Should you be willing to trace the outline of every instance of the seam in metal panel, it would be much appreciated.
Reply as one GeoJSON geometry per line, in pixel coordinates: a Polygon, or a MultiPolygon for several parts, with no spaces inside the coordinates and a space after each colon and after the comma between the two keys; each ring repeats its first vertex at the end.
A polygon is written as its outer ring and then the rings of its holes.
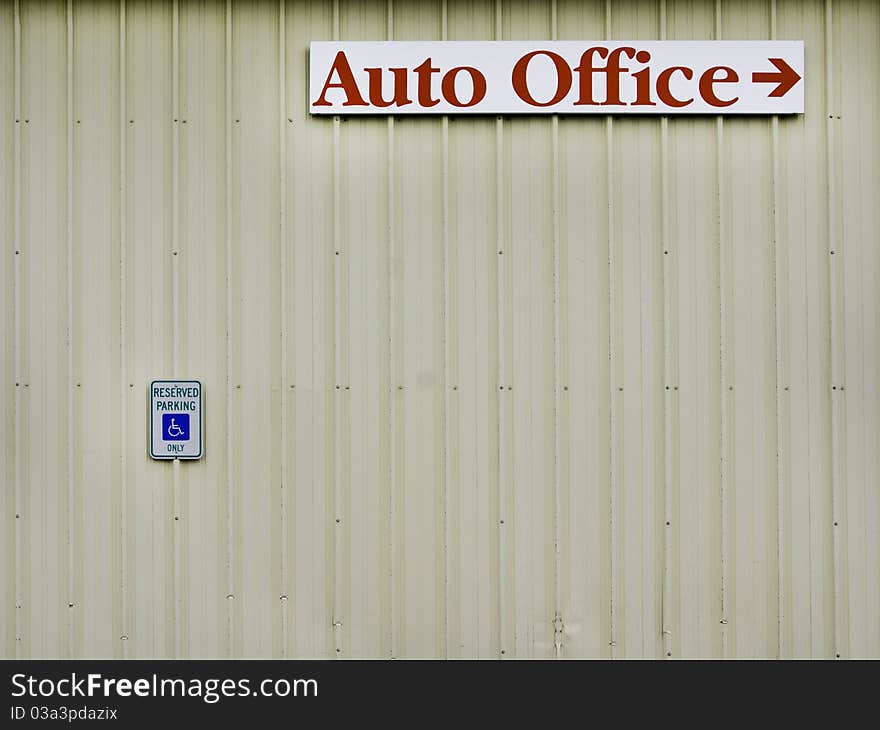
{"type": "MultiPolygon", "coordinates": [[[[172,17],[172,176],[171,207],[172,211],[171,234],[172,251],[171,274],[172,278],[171,287],[172,312],[171,345],[172,378],[179,378],[179,311],[180,299],[179,276],[179,151],[180,63],[179,56],[179,0],[174,0],[172,17]]],[[[179,458],[172,461],[172,505],[173,607],[172,641],[174,658],[182,657],[181,645],[184,639],[181,623],[181,607],[183,602],[181,530],[180,523],[180,478],[181,464],[179,458]]]]}
{"type": "Polygon", "coordinates": [[[120,487],[120,541],[121,635],[119,639],[123,658],[129,658],[128,628],[127,511],[127,387],[127,358],[126,345],[127,323],[127,265],[126,250],[127,242],[126,231],[127,221],[126,198],[127,194],[126,177],[127,134],[126,123],[127,110],[126,17],[126,0],[119,0],[119,198],[119,271],[120,293],[119,310],[120,324],[119,328],[120,342],[120,487]]]}
{"type": "MultiPolygon", "coordinates": [[[[506,456],[504,447],[506,418],[503,388],[505,379],[504,358],[505,291],[504,280],[504,240],[503,147],[503,116],[497,116],[496,121],[496,239],[498,255],[496,268],[497,284],[497,302],[498,394],[498,440],[497,447],[498,491],[498,522],[497,528],[499,549],[499,644],[500,656],[505,657],[507,652],[506,645],[508,640],[507,611],[507,532],[504,528],[507,497],[505,460],[506,456]]],[[[501,0],[495,0],[495,40],[502,40],[503,34],[501,0]]]]}
{"type": "Polygon", "coordinates": [[[233,420],[232,407],[232,350],[233,324],[232,269],[233,265],[232,244],[232,40],[232,13],[231,0],[226,0],[225,19],[225,178],[226,204],[225,227],[226,279],[226,391],[226,515],[227,651],[228,658],[235,657],[234,626],[234,602],[235,598],[233,536],[234,529],[233,460],[232,435],[233,420]]]}
{"type": "MultiPolygon", "coordinates": [[[[721,557],[720,627],[722,658],[728,657],[729,623],[729,567],[728,480],[729,456],[728,451],[729,433],[728,408],[729,378],[727,358],[728,349],[727,332],[727,309],[725,299],[727,291],[727,269],[725,265],[726,245],[724,231],[725,210],[724,199],[725,194],[723,156],[723,117],[719,115],[716,118],[716,174],[718,218],[719,283],[721,402],[720,491],[721,521],[721,557]]],[[[721,16],[721,0],[715,0],[715,40],[722,40],[721,16]]]]}
{"type": "MultiPolygon", "coordinates": [[[[785,479],[783,431],[783,328],[779,289],[783,280],[779,250],[780,244],[780,222],[779,218],[780,198],[779,116],[774,114],[771,121],[772,193],[773,208],[772,221],[772,249],[774,278],[772,290],[775,325],[776,369],[776,451],[777,571],[777,659],[785,655],[785,577],[786,573],[784,543],[785,532],[784,517],[784,489],[785,479]]],[[[770,0],[770,40],[777,39],[777,0],[770,0]]]]}
{"type": "MultiPolygon", "coordinates": [[[[342,651],[342,604],[343,582],[342,497],[343,492],[341,455],[342,429],[342,398],[340,386],[342,382],[343,326],[342,319],[344,315],[341,299],[343,295],[340,241],[340,196],[341,174],[340,146],[341,122],[338,114],[333,117],[332,140],[333,219],[332,224],[333,260],[334,265],[332,302],[333,312],[333,366],[334,370],[333,409],[334,431],[333,508],[334,524],[333,551],[334,555],[332,621],[334,648],[334,655],[340,658],[342,651]]],[[[333,30],[334,40],[339,40],[339,9],[338,0],[333,1],[333,30]]]]}
{"type": "Polygon", "coordinates": [[[288,597],[288,531],[286,497],[288,465],[287,450],[287,403],[285,381],[287,374],[287,300],[286,296],[287,272],[287,216],[286,209],[287,187],[286,168],[287,164],[286,143],[287,130],[286,89],[286,25],[285,10],[286,0],[279,0],[279,192],[279,204],[280,262],[279,269],[280,289],[279,293],[280,313],[280,443],[280,494],[279,499],[280,521],[280,572],[281,594],[279,599],[281,618],[281,639],[280,656],[287,659],[288,651],[288,612],[290,604],[288,597]]]}
{"type": "MultiPolygon", "coordinates": [[[[561,422],[560,418],[561,400],[561,284],[559,200],[559,116],[555,113],[551,118],[551,143],[552,165],[551,190],[552,223],[553,279],[553,367],[554,415],[554,575],[554,617],[553,622],[555,657],[559,660],[563,655],[563,635],[564,627],[562,611],[561,564],[561,529],[560,525],[561,513],[561,422]]],[[[557,0],[551,0],[551,36],[554,41],[558,39],[558,13],[557,0]]]]}
{"type": "MultiPolygon", "coordinates": [[[[610,114],[606,116],[606,188],[608,199],[608,256],[609,278],[609,373],[610,392],[609,425],[610,430],[609,447],[610,454],[609,489],[610,567],[609,606],[609,657],[615,659],[618,635],[617,628],[617,584],[618,580],[617,539],[617,526],[616,522],[619,481],[619,441],[617,432],[619,425],[618,407],[619,401],[617,394],[621,388],[617,384],[617,344],[618,340],[616,308],[616,281],[617,271],[615,250],[614,199],[613,184],[614,178],[613,131],[613,118],[610,114]]],[[[611,0],[605,0],[605,38],[610,41],[612,36],[611,13],[611,0]]]]}
{"type": "MultiPolygon", "coordinates": [[[[443,446],[441,483],[443,494],[442,500],[443,570],[444,596],[443,645],[446,659],[451,656],[451,640],[449,632],[450,614],[450,534],[449,519],[450,505],[449,472],[450,438],[449,417],[451,397],[448,382],[450,367],[449,343],[450,339],[449,304],[449,209],[450,205],[449,174],[449,115],[443,115],[441,124],[442,186],[442,232],[442,249],[441,271],[443,287],[441,300],[443,370],[441,376],[441,385],[443,396],[441,423],[443,446]]],[[[448,0],[441,0],[441,40],[446,41],[448,37],[448,0]]]]}
{"type": "Polygon", "coordinates": [[[21,15],[20,0],[14,1],[14,111],[15,117],[14,140],[14,167],[13,171],[14,187],[13,235],[14,247],[13,284],[13,335],[15,388],[13,421],[14,441],[13,455],[14,465],[14,499],[15,521],[14,535],[15,569],[14,587],[15,593],[15,658],[22,658],[22,605],[23,599],[22,588],[21,481],[22,448],[20,423],[22,406],[21,399],[21,279],[20,262],[22,246],[21,233],[21,71],[22,58],[21,37],[21,15]]]}
{"type": "Polygon", "coordinates": [[[73,341],[74,330],[73,315],[73,288],[74,284],[73,267],[73,178],[74,110],[73,55],[73,0],[67,0],[66,16],[67,28],[67,95],[66,106],[67,118],[66,181],[67,185],[66,276],[67,286],[66,299],[67,313],[66,330],[67,382],[67,437],[66,450],[67,508],[67,571],[68,617],[67,621],[68,641],[68,659],[75,656],[75,540],[75,497],[73,468],[74,460],[74,396],[73,341]]]}
{"type": "MultiPolygon", "coordinates": [[[[669,193],[668,117],[664,115],[660,119],[661,193],[661,241],[663,253],[662,287],[663,291],[664,407],[664,473],[663,492],[664,514],[663,549],[663,579],[661,591],[661,626],[664,655],[670,658],[673,654],[672,631],[671,627],[672,617],[671,605],[672,597],[672,505],[673,457],[674,453],[672,383],[677,382],[677,376],[673,374],[672,353],[672,271],[670,263],[669,193]]],[[[660,39],[667,40],[667,0],[660,0],[660,39]]]]}
{"type": "Polygon", "coordinates": [[[839,658],[845,653],[843,630],[845,606],[841,539],[840,535],[841,503],[841,462],[840,445],[842,412],[845,407],[844,392],[845,384],[842,379],[844,354],[839,342],[841,328],[837,304],[840,293],[840,261],[842,253],[837,227],[837,203],[834,116],[834,37],[832,0],[825,0],[825,53],[826,99],[827,214],[829,259],[828,267],[829,291],[831,390],[831,498],[833,549],[832,565],[834,590],[832,605],[835,657],[839,658]]]}
{"type": "MultiPolygon", "coordinates": [[[[399,456],[396,441],[398,431],[395,417],[397,412],[395,389],[402,386],[395,384],[399,374],[396,370],[394,344],[396,291],[394,286],[395,276],[395,228],[394,221],[395,207],[394,203],[395,181],[393,153],[394,149],[394,116],[389,116],[387,120],[387,154],[386,161],[388,174],[387,183],[388,194],[387,202],[388,250],[388,307],[387,312],[389,328],[388,355],[389,389],[389,419],[388,423],[389,463],[389,546],[389,591],[390,595],[389,638],[390,658],[395,658],[400,655],[401,647],[398,640],[397,627],[402,617],[397,616],[399,593],[396,586],[395,553],[398,543],[396,528],[395,512],[397,507],[395,462],[399,456]]],[[[393,0],[387,0],[386,11],[386,40],[393,40],[393,0]]]]}

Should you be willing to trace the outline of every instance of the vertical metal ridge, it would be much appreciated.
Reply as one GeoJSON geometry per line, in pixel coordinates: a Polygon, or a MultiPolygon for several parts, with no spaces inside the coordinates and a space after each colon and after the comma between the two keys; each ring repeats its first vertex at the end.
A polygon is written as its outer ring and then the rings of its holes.
{"type": "MultiPolygon", "coordinates": [[[[552,226],[553,284],[553,343],[554,439],[554,513],[553,517],[554,531],[554,615],[553,621],[555,658],[561,659],[563,655],[563,638],[564,626],[562,610],[561,565],[561,417],[560,413],[561,405],[561,272],[560,249],[559,197],[559,117],[555,113],[551,119],[551,146],[552,166],[551,189],[552,226]]],[[[558,39],[558,13],[557,0],[551,0],[551,36],[554,41],[558,39]]]]}
{"type": "MultiPolygon", "coordinates": [[[[335,657],[340,657],[342,652],[342,636],[343,622],[342,613],[343,547],[342,482],[341,445],[343,437],[342,430],[342,369],[343,308],[340,300],[342,296],[342,266],[340,253],[340,187],[341,183],[340,160],[340,118],[337,114],[333,117],[332,140],[332,172],[333,218],[332,222],[333,264],[333,289],[332,296],[333,318],[333,368],[334,376],[333,403],[334,442],[333,447],[333,504],[334,521],[333,556],[334,562],[332,619],[335,657]]],[[[333,1],[333,35],[335,40],[339,40],[340,24],[338,0],[333,1]]]]}
{"type": "Polygon", "coordinates": [[[279,0],[279,201],[279,258],[280,357],[279,389],[280,395],[280,492],[279,499],[280,521],[280,579],[281,595],[280,599],[281,639],[280,656],[286,659],[288,654],[288,612],[291,605],[288,595],[288,531],[286,497],[288,468],[287,447],[288,443],[287,404],[285,381],[287,374],[287,304],[286,289],[288,268],[287,261],[287,214],[286,210],[287,194],[287,168],[286,53],[286,23],[285,10],[286,0],[279,0]]]}
{"type": "Polygon", "coordinates": [[[66,300],[66,344],[67,392],[66,396],[67,420],[66,454],[67,506],[67,596],[68,600],[67,641],[68,658],[75,657],[75,566],[75,531],[74,446],[74,392],[73,347],[74,326],[73,317],[74,305],[73,288],[74,284],[73,269],[73,186],[74,104],[73,61],[73,0],[67,0],[66,14],[67,30],[67,49],[66,152],[67,219],[66,224],[66,281],[67,285],[66,300]]]}
{"type": "Polygon", "coordinates": [[[127,211],[126,207],[127,187],[126,159],[127,155],[127,96],[126,0],[119,0],[119,202],[119,274],[120,296],[119,308],[120,362],[120,433],[120,540],[121,634],[120,638],[122,657],[129,658],[128,625],[128,602],[127,499],[128,495],[127,470],[127,357],[126,339],[127,335],[127,211]]]}
{"type": "MultiPolygon", "coordinates": [[[[442,492],[443,580],[444,590],[442,642],[446,659],[452,655],[451,649],[452,645],[449,631],[450,615],[450,538],[449,529],[450,496],[449,483],[450,431],[449,427],[450,397],[449,389],[450,355],[449,351],[450,327],[448,307],[449,295],[449,209],[450,205],[449,174],[449,115],[443,115],[441,125],[442,186],[441,221],[442,250],[441,271],[442,280],[441,315],[443,324],[442,339],[443,367],[441,377],[441,385],[443,396],[441,424],[443,444],[442,467],[442,492]]],[[[448,0],[441,0],[441,40],[446,41],[448,37],[448,0]]]]}
{"type": "Polygon", "coordinates": [[[839,321],[838,302],[840,294],[840,260],[843,252],[838,238],[836,172],[834,116],[834,72],[834,37],[832,0],[825,0],[824,8],[825,24],[826,122],[827,221],[828,257],[830,338],[829,342],[831,374],[831,498],[833,555],[832,559],[833,591],[832,612],[834,628],[834,656],[839,658],[845,653],[843,624],[845,584],[843,574],[840,521],[841,517],[841,462],[840,447],[842,411],[845,407],[843,372],[843,352],[839,342],[841,325],[839,321]]]}
{"type": "MultiPolygon", "coordinates": [[[[396,461],[399,456],[395,441],[398,431],[395,417],[397,412],[396,399],[396,381],[400,374],[396,371],[394,346],[396,293],[395,288],[395,228],[394,217],[395,211],[394,198],[395,192],[394,147],[394,116],[389,116],[387,120],[387,153],[388,187],[387,210],[388,240],[388,309],[387,313],[389,326],[388,357],[389,387],[388,439],[389,447],[389,576],[390,610],[389,623],[389,645],[391,658],[399,657],[401,648],[397,636],[399,623],[398,608],[399,592],[396,585],[397,575],[395,560],[399,537],[396,533],[396,484],[397,474],[395,468],[396,461]]],[[[386,36],[388,40],[393,40],[393,0],[387,0],[386,11],[386,36]]]]}
{"type": "MultiPolygon", "coordinates": [[[[673,312],[673,295],[669,215],[669,184],[668,117],[664,115],[660,119],[661,208],[661,242],[663,251],[662,278],[663,302],[663,348],[664,352],[663,373],[664,430],[663,533],[663,573],[661,593],[661,628],[663,643],[663,652],[666,657],[673,657],[672,623],[673,563],[672,538],[673,506],[672,493],[674,476],[675,430],[674,421],[673,384],[677,382],[677,373],[673,372],[672,324],[673,312]]],[[[667,38],[667,0],[660,0],[660,37],[664,42],[667,38]]]]}
{"type": "MultiPolygon", "coordinates": [[[[180,98],[179,19],[179,0],[173,0],[172,21],[172,190],[171,208],[172,212],[171,235],[172,248],[171,271],[172,278],[171,287],[172,312],[171,345],[172,378],[180,377],[179,368],[179,317],[180,311],[179,258],[179,120],[180,98]]],[[[180,515],[180,495],[181,465],[180,460],[175,458],[172,465],[172,507],[173,513],[172,530],[173,580],[173,623],[172,627],[173,657],[182,658],[183,629],[181,625],[182,585],[182,559],[180,515]]]]}
{"type": "MultiPolygon", "coordinates": [[[[720,625],[722,657],[727,658],[729,654],[728,639],[729,611],[729,571],[728,478],[729,458],[728,447],[729,435],[728,408],[729,378],[727,358],[728,347],[727,334],[727,311],[725,298],[727,290],[727,273],[725,263],[726,248],[724,230],[725,211],[724,198],[725,194],[723,158],[723,117],[719,114],[716,118],[716,178],[718,217],[719,281],[720,355],[721,394],[720,496],[721,516],[721,557],[720,625]]],[[[715,40],[720,40],[722,35],[721,16],[721,0],[715,0],[715,40]]]]}
{"type": "Polygon", "coordinates": [[[14,112],[15,116],[14,139],[14,167],[13,171],[14,189],[13,233],[14,244],[13,285],[13,337],[15,390],[13,420],[14,442],[13,452],[14,466],[14,494],[15,526],[14,530],[15,572],[14,584],[15,598],[15,658],[22,658],[23,627],[22,622],[22,552],[21,517],[22,501],[21,468],[22,458],[21,413],[22,408],[21,395],[21,269],[20,262],[22,246],[21,235],[21,88],[22,63],[20,0],[15,0],[13,12],[14,16],[14,112]]]}
{"type": "MultiPolygon", "coordinates": [[[[776,383],[776,512],[777,524],[776,546],[777,558],[777,658],[783,657],[787,649],[785,639],[785,577],[786,573],[784,543],[785,532],[784,517],[785,512],[784,491],[785,479],[783,429],[783,381],[784,377],[782,316],[779,291],[782,279],[780,256],[780,223],[779,219],[780,201],[779,116],[774,115],[771,120],[772,196],[772,251],[774,276],[772,291],[772,302],[775,323],[776,383]]],[[[777,0],[770,0],[770,40],[777,39],[777,0]]]]}
{"type": "MultiPolygon", "coordinates": [[[[610,461],[609,488],[610,568],[609,605],[609,652],[611,659],[615,658],[617,641],[617,584],[618,580],[617,539],[617,505],[619,482],[619,447],[617,430],[619,426],[618,410],[619,404],[616,368],[617,362],[617,344],[618,338],[616,309],[616,268],[614,210],[615,200],[614,189],[613,118],[609,113],[606,117],[606,187],[608,198],[608,255],[609,277],[609,357],[610,407],[609,420],[610,436],[609,441],[610,461]]],[[[612,33],[611,14],[611,0],[605,0],[605,35],[607,40],[611,40],[612,33]]]]}
{"type": "Polygon", "coordinates": [[[233,418],[232,409],[233,394],[232,383],[233,298],[232,293],[233,260],[232,249],[232,70],[232,0],[226,0],[225,15],[225,183],[226,201],[225,224],[226,286],[226,391],[225,395],[226,407],[226,573],[227,591],[226,595],[227,615],[227,657],[235,657],[234,624],[234,605],[235,595],[233,542],[234,536],[233,452],[232,443],[233,418]]]}
{"type": "MultiPolygon", "coordinates": [[[[497,282],[497,310],[498,386],[498,442],[497,446],[498,476],[498,520],[499,568],[499,648],[501,656],[506,656],[508,635],[507,606],[507,532],[504,528],[507,502],[507,493],[505,460],[506,410],[504,402],[503,385],[505,381],[504,354],[505,298],[506,294],[503,249],[504,251],[504,211],[503,116],[497,116],[496,121],[496,239],[498,253],[496,270],[497,282]]],[[[503,33],[501,0],[495,0],[495,40],[502,40],[503,33]]]]}

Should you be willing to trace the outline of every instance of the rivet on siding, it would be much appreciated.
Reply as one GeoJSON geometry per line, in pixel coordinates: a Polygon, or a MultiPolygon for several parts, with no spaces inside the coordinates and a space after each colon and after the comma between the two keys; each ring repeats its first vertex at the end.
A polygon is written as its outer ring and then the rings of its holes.
{"type": "Polygon", "coordinates": [[[81,383],[79,382],[78,382],[75,384],[77,388],[80,388],[81,387],[81,383]]]}
{"type": "Polygon", "coordinates": [[[679,386],[674,386],[674,391],[678,391],[679,390],[679,386]]]}
{"type": "Polygon", "coordinates": [[[15,250],[15,255],[20,255],[20,250],[15,250]]]}
{"type": "Polygon", "coordinates": [[[720,624],[725,625],[729,624],[727,623],[729,622],[725,619],[721,619],[720,622],[720,624]]]}
{"type": "Polygon", "coordinates": [[[338,386],[337,384],[335,387],[336,390],[339,390],[340,388],[339,384],[338,386]]]}
{"type": "Polygon", "coordinates": [[[397,386],[397,388],[400,392],[401,391],[403,390],[403,386],[397,386]]]}
{"type": "Polygon", "coordinates": [[[338,620],[333,622],[333,626],[337,628],[343,627],[341,626],[343,625],[342,621],[338,620]]]}
{"type": "Polygon", "coordinates": [[[502,655],[505,655],[506,654],[506,650],[502,649],[501,652],[502,655]]]}
{"type": "Polygon", "coordinates": [[[663,251],[664,255],[668,255],[669,253],[669,251],[667,250],[665,250],[663,251]]]}
{"type": "Polygon", "coordinates": [[[666,526],[670,526],[671,524],[671,522],[670,521],[666,521],[666,526]]]}
{"type": "Polygon", "coordinates": [[[288,596],[286,595],[281,595],[280,598],[281,601],[286,601],[288,600],[288,596]]]}
{"type": "Polygon", "coordinates": [[[25,123],[28,124],[29,124],[29,119],[25,119],[25,123]]]}
{"type": "Polygon", "coordinates": [[[236,389],[241,389],[241,385],[239,384],[237,384],[236,387],[236,389]]]}
{"type": "Polygon", "coordinates": [[[292,124],[293,122],[294,121],[290,118],[288,118],[288,122],[292,124]]]}
{"type": "Polygon", "coordinates": [[[503,250],[499,250],[498,253],[499,255],[503,255],[503,250]]]}
{"type": "Polygon", "coordinates": [[[122,635],[121,637],[120,635],[120,640],[124,642],[127,641],[129,637],[126,635],[122,635]]]}
{"type": "Polygon", "coordinates": [[[336,518],[335,522],[337,523],[335,524],[339,524],[341,523],[341,519],[337,518],[336,518]]]}
{"type": "Polygon", "coordinates": [[[619,387],[618,390],[619,392],[623,392],[623,387],[619,387]]]}
{"type": "Polygon", "coordinates": [[[175,516],[174,519],[175,521],[179,521],[179,516],[175,516]]]}
{"type": "Polygon", "coordinates": [[[81,124],[81,120],[76,120],[76,124],[81,124]]]}
{"type": "Polygon", "coordinates": [[[132,119],[130,119],[129,122],[130,124],[134,124],[134,120],[132,119]]]}
{"type": "Polygon", "coordinates": [[[20,514],[16,514],[15,517],[15,519],[20,519],[20,514]]]}
{"type": "Polygon", "coordinates": [[[499,390],[503,391],[504,390],[504,386],[502,385],[503,386],[499,386],[499,390]]]}
{"type": "Polygon", "coordinates": [[[835,251],[834,250],[830,250],[830,254],[833,255],[835,254],[835,251]]]}
{"type": "Polygon", "coordinates": [[[568,391],[568,386],[563,386],[563,390],[566,391],[568,391]]]}
{"type": "Polygon", "coordinates": [[[733,386],[729,386],[728,390],[731,391],[733,391],[733,386]]]}
{"type": "Polygon", "coordinates": [[[340,648],[336,648],[336,653],[341,653],[341,649],[340,648]]]}
{"type": "Polygon", "coordinates": [[[174,256],[177,256],[178,254],[178,250],[177,252],[176,250],[172,252],[174,256]]]}
{"type": "Polygon", "coordinates": [[[500,519],[500,524],[502,525],[506,524],[505,523],[503,519],[501,521],[500,519]]]}
{"type": "Polygon", "coordinates": [[[229,600],[234,600],[235,597],[234,594],[227,594],[226,599],[229,600]]]}
{"type": "Polygon", "coordinates": [[[18,382],[16,382],[15,385],[15,387],[20,387],[20,383],[18,382]]]}
{"type": "Polygon", "coordinates": [[[134,386],[133,382],[132,384],[131,382],[129,385],[130,388],[133,388],[134,386]]]}
{"type": "Polygon", "coordinates": [[[671,657],[672,655],[672,653],[671,652],[667,652],[667,657],[671,657]]]}
{"type": "Polygon", "coordinates": [[[836,521],[832,524],[836,527],[840,526],[838,525],[840,524],[836,521]]]}
{"type": "Polygon", "coordinates": [[[291,384],[290,387],[290,389],[295,389],[295,384],[291,384]]]}
{"type": "Polygon", "coordinates": [[[72,602],[70,602],[66,605],[68,605],[68,608],[74,608],[74,605],[76,605],[72,602]]]}
{"type": "Polygon", "coordinates": [[[345,386],[344,390],[348,391],[350,390],[350,386],[345,386]]]}
{"type": "Polygon", "coordinates": [[[670,388],[667,384],[667,386],[665,386],[665,390],[668,391],[670,390],[670,388]]]}
{"type": "Polygon", "coordinates": [[[839,659],[841,656],[841,654],[836,652],[835,657],[839,659]]]}
{"type": "Polygon", "coordinates": [[[453,391],[457,391],[458,390],[458,386],[454,386],[452,387],[453,391]]]}

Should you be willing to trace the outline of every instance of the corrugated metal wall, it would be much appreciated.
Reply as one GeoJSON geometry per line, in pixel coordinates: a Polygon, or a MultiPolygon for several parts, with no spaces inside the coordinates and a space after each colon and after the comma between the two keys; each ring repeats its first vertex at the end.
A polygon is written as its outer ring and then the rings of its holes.
{"type": "Polygon", "coordinates": [[[4,2],[0,3],[0,205],[3,350],[0,360],[0,656],[554,657],[880,657],[880,8],[874,0],[443,1],[275,2],[4,2]],[[307,47],[312,39],[774,39],[805,40],[807,114],[783,118],[311,118],[307,115],[307,47]],[[146,384],[158,377],[200,377],[206,398],[206,458],[196,463],[152,462],[147,456],[146,384]]]}

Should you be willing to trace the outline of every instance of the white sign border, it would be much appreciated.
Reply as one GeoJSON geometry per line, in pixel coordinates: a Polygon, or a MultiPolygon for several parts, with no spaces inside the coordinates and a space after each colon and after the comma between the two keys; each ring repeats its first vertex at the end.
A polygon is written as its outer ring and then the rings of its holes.
{"type": "Polygon", "coordinates": [[[149,423],[149,447],[150,457],[155,460],[167,461],[182,460],[197,460],[202,458],[204,454],[203,384],[200,380],[190,379],[156,379],[149,382],[147,398],[148,403],[147,412],[149,423]],[[160,383],[190,383],[197,384],[199,388],[199,404],[198,408],[199,414],[199,450],[197,455],[158,455],[153,452],[154,439],[153,434],[152,389],[154,385],[160,383]]]}

